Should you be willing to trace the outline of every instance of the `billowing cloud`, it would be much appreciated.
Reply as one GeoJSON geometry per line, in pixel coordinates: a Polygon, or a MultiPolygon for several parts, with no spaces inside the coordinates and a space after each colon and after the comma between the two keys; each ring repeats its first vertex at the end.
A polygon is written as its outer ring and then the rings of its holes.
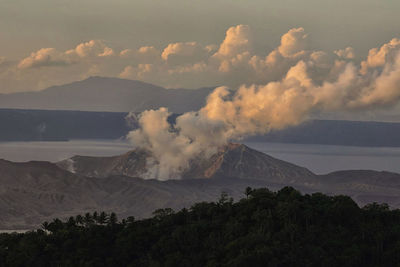
{"type": "Polygon", "coordinates": [[[126,49],[121,51],[120,53],[120,57],[125,59],[129,59],[139,64],[146,63],[153,63],[160,62],[161,60],[161,52],[153,46],[143,46],[136,50],[130,49],[126,49]]]}
{"type": "Polygon", "coordinates": [[[39,50],[0,73],[2,84],[13,85],[23,81],[43,87],[46,82],[59,83],[68,79],[76,80],[92,74],[137,79],[169,87],[193,88],[214,85],[223,85],[210,94],[204,107],[196,112],[189,112],[178,117],[175,125],[170,125],[166,119],[170,114],[166,108],[144,112],[139,119],[139,129],[131,132],[128,136],[136,147],[148,150],[154,156],[148,161],[151,171],[147,176],[160,179],[179,178],[180,173],[195,159],[208,156],[215,152],[216,148],[230,141],[298,124],[313,114],[342,111],[347,112],[371,110],[390,107],[400,102],[400,39],[393,39],[380,47],[371,49],[366,58],[359,64],[354,61],[354,51],[351,47],[329,52],[312,49],[309,45],[308,35],[303,28],[293,28],[283,35],[277,47],[260,55],[253,51],[253,35],[249,26],[240,25],[228,28],[224,40],[218,45],[203,45],[195,41],[172,43],[160,48],[146,46],[136,49],[126,49],[117,52],[100,41],[93,40],[78,45],[74,48],[61,53],[52,47],[39,50]],[[64,66],[62,73],[54,66],[64,66]]]}
{"type": "Polygon", "coordinates": [[[351,47],[347,47],[347,48],[334,51],[335,54],[339,57],[345,59],[354,59],[355,57],[355,53],[353,48],[351,47]]]}
{"type": "Polygon", "coordinates": [[[200,61],[206,59],[210,51],[205,47],[202,46],[195,42],[180,42],[178,43],[173,43],[168,45],[163,51],[161,55],[162,59],[166,62],[171,65],[183,65],[200,61]]]}
{"type": "Polygon", "coordinates": [[[18,65],[18,68],[21,69],[37,68],[49,66],[62,66],[67,65],[71,63],[64,55],[64,54],[57,51],[56,49],[52,48],[43,48],[35,52],[31,53],[31,55],[21,60],[18,65]]]}
{"type": "Polygon", "coordinates": [[[83,79],[93,75],[117,76],[125,63],[113,60],[114,50],[107,46],[102,41],[92,40],[77,45],[74,49],[70,49],[65,51],[60,51],[54,48],[43,48],[31,53],[29,56],[15,63],[10,61],[5,64],[8,68],[5,72],[2,68],[4,75],[0,77],[3,86],[2,90],[5,92],[21,91],[42,89],[52,85],[65,83],[83,79]],[[61,72],[59,67],[63,67],[61,72]]]}
{"type": "Polygon", "coordinates": [[[100,40],[90,40],[90,41],[82,43],[78,45],[73,49],[69,50],[65,52],[67,55],[76,55],[82,58],[89,57],[107,57],[115,55],[113,49],[107,46],[100,40]]]}
{"type": "Polygon", "coordinates": [[[252,35],[249,26],[245,25],[239,25],[234,27],[231,27],[227,30],[225,38],[220,45],[218,50],[212,57],[212,63],[218,62],[218,71],[222,73],[228,73],[232,71],[242,70],[248,66],[248,62],[251,58],[252,42],[252,35]]]}
{"type": "MultiPolygon", "coordinates": [[[[160,48],[153,46],[143,46],[136,49],[129,48],[118,51],[110,47],[100,40],[92,40],[81,43],[72,49],[64,51],[59,51],[54,48],[42,48],[16,63],[8,63],[7,78],[4,74],[0,79],[4,83],[11,84],[15,91],[30,88],[38,89],[47,86],[82,79],[92,75],[117,76],[130,79],[137,79],[167,87],[193,88],[217,85],[225,85],[235,89],[243,85],[264,85],[270,82],[278,82],[285,78],[291,69],[301,61],[305,64],[308,76],[314,84],[322,85],[327,82],[333,82],[337,79],[354,59],[354,51],[351,47],[331,52],[315,50],[309,47],[309,36],[302,27],[290,29],[282,35],[279,45],[270,51],[264,51],[263,56],[254,52],[253,43],[254,36],[249,26],[245,25],[237,25],[227,29],[223,41],[219,44],[203,45],[195,41],[171,43],[160,48]],[[63,66],[63,71],[59,72],[59,66],[63,66]],[[29,74],[23,71],[29,69],[29,74]]],[[[391,71],[395,66],[395,56],[400,46],[400,39],[394,39],[380,47],[371,49],[367,57],[360,65],[352,63],[364,83],[369,79],[379,82],[376,78],[378,74],[394,75],[391,71]]],[[[364,102],[371,101],[364,98],[364,102]]]]}
{"type": "Polygon", "coordinates": [[[146,79],[148,74],[154,74],[154,65],[152,64],[139,64],[139,65],[135,67],[131,66],[128,66],[124,68],[124,70],[118,75],[122,78],[132,78],[140,80],[142,80],[146,79]]]}
{"type": "Polygon", "coordinates": [[[239,54],[246,53],[250,51],[252,47],[252,40],[250,28],[248,25],[236,25],[238,26],[231,27],[227,30],[225,38],[219,47],[218,51],[214,55],[215,57],[228,58],[234,57],[239,54]]]}
{"type": "Polygon", "coordinates": [[[307,34],[305,34],[304,29],[305,28],[296,28],[289,30],[287,33],[282,36],[281,40],[281,44],[278,48],[278,50],[281,54],[282,56],[290,58],[300,56],[304,54],[304,51],[307,47],[307,34]]]}
{"type": "MultiPolygon", "coordinates": [[[[151,161],[151,176],[160,179],[179,179],[181,174],[189,165],[192,160],[200,160],[206,158],[215,153],[216,149],[230,141],[257,134],[264,134],[272,130],[279,129],[298,124],[307,119],[313,112],[325,112],[365,110],[372,110],[393,105],[400,101],[400,49],[396,49],[393,40],[389,44],[385,44],[379,49],[372,49],[366,61],[375,59],[376,54],[382,53],[377,59],[385,58],[368,67],[374,69],[364,73],[360,71],[362,67],[350,62],[334,60],[325,53],[320,51],[309,52],[305,50],[300,54],[298,49],[291,49],[290,58],[295,55],[300,58],[296,63],[287,70],[282,79],[268,82],[264,84],[242,85],[237,90],[226,87],[218,87],[209,95],[205,106],[196,112],[189,112],[177,117],[175,125],[169,124],[167,120],[169,113],[167,109],[163,108],[144,112],[139,118],[139,129],[132,131],[128,136],[134,145],[150,152],[152,156],[151,161]],[[321,69],[320,76],[326,77],[315,80],[313,75],[321,69]],[[388,58],[388,53],[392,55],[388,58]]],[[[274,55],[281,51],[277,49],[274,55]]]]}
{"type": "Polygon", "coordinates": [[[35,52],[31,53],[31,55],[21,60],[18,64],[18,69],[25,69],[45,67],[60,66],[66,66],[75,63],[79,63],[80,58],[97,57],[108,57],[114,55],[114,51],[110,48],[105,45],[102,41],[95,40],[91,40],[91,41],[79,44],[73,49],[62,52],[58,51],[54,48],[43,48],[35,52]]]}
{"type": "Polygon", "coordinates": [[[193,88],[212,85],[223,84],[235,87],[241,84],[263,83],[273,80],[281,79],[288,69],[301,59],[307,57],[310,53],[306,50],[307,36],[302,28],[292,29],[282,37],[281,44],[264,58],[253,53],[253,35],[249,26],[245,25],[238,25],[229,28],[226,32],[224,40],[219,44],[202,45],[194,41],[190,42],[180,42],[168,44],[162,50],[152,46],[144,46],[137,49],[124,49],[117,52],[100,40],[92,40],[78,44],[75,48],[60,52],[53,48],[45,48],[33,53],[28,57],[19,62],[18,69],[38,69],[47,66],[34,74],[38,84],[47,84],[61,83],[65,81],[84,78],[89,75],[102,75],[111,76],[116,75],[123,78],[138,79],[168,87],[180,87],[193,88]],[[57,77],[50,74],[53,66],[64,66],[65,79],[55,81],[45,80],[52,76],[57,77]],[[78,70],[82,73],[78,76],[74,75],[78,70]]]}
{"type": "Polygon", "coordinates": [[[364,75],[368,70],[369,69],[384,66],[387,62],[392,60],[395,58],[395,54],[399,52],[400,46],[400,39],[395,38],[390,41],[390,42],[383,45],[379,48],[374,48],[370,50],[367,59],[361,63],[362,68],[361,71],[364,75]]]}

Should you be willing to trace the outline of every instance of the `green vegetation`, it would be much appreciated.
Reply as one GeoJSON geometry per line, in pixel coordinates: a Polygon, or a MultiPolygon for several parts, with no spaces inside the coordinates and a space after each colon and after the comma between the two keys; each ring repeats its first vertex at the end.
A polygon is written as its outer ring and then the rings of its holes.
{"type": "Polygon", "coordinates": [[[263,188],[255,190],[247,188],[243,199],[235,203],[224,193],[216,203],[197,203],[190,208],[175,212],[170,209],[157,210],[151,219],[137,220],[130,217],[119,222],[114,214],[98,213],[79,215],[63,222],[58,219],[43,224],[44,230],[38,230],[21,234],[0,234],[0,266],[210,266],[400,266],[400,210],[390,210],[386,204],[370,204],[360,209],[353,200],[346,196],[328,196],[320,193],[302,195],[292,188],[286,187],[275,193],[263,188]]]}

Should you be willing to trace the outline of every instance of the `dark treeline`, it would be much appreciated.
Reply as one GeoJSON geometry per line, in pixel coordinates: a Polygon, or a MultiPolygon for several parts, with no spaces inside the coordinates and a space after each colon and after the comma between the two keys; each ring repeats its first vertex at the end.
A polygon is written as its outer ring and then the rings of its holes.
{"type": "Polygon", "coordinates": [[[302,195],[292,188],[286,187],[277,192],[272,192],[267,189],[246,189],[245,197],[238,202],[233,202],[226,194],[222,194],[219,201],[211,203],[197,203],[190,208],[175,212],[170,209],[157,210],[151,219],[135,220],[132,216],[119,222],[114,214],[98,213],[79,215],[64,221],[57,220],[43,223],[43,229],[20,234],[0,234],[0,266],[7,266],[400,266],[400,210],[392,210],[385,204],[370,204],[360,209],[351,198],[344,196],[328,196],[320,193],[302,195]]]}

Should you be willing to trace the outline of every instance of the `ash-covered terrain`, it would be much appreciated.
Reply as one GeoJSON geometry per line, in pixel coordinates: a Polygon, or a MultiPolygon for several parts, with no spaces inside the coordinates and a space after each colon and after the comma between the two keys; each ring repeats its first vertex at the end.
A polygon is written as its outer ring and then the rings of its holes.
{"type": "Polygon", "coordinates": [[[148,178],[148,152],[137,149],[120,156],[108,157],[92,157],[76,156],[58,163],[36,162],[16,163],[4,160],[0,162],[0,229],[29,229],[37,227],[44,221],[57,217],[62,218],[95,210],[114,211],[120,217],[133,216],[140,218],[150,216],[155,209],[168,207],[179,209],[201,201],[215,201],[223,191],[235,199],[243,198],[245,188],[249,186],[254,188],[265,187],[276,190],[289,185],[305,193],[322,192],[330,194],[345,194],[351,196],[360,205],[372,202],[386,202],[392,207],[400,208],[400,174],[365,170],[344,171],[323,175],[316,175],[307,169],[269,156],[240,144],[230,144],[219,149],[217,153],[207,160],[192,160],[189,169],[182,171],[180,179],[162,181],[148,178]]]}
{"type": "MultiPolygon", "coordinates": [[[[287,162],[276,159],[258,151],[251,149],[244,145],[231,143],[219,149],[220,150],[209,158],[199,157],[192,160],[188,169],[184,169],[175,179],[225,178],[254,179],[267,180],[271,182],[281,182],[292,183],[302,180],[307,181],[315,176],[313,173],[306,169],[287,162]]],[[[135,149],[125,154],[111,157],[94,157],[76,156],[57,163],[58,166],[64,169],[80,175],[99,178],[118,175],[151,179],[151,169],[154,166],[148,166],[152,162],[150,153],[141,149],[135,149]]]]}

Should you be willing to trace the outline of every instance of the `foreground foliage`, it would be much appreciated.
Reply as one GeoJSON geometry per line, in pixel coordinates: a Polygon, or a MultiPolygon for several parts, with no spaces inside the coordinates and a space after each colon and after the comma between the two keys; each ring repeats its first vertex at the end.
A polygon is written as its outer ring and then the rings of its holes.
{"type": "Polygon", "coordinates": [[[400,210],[390,210],[386,204],[371,204],[360,209],[351,198],[344,196],[331,197],[320,193],[309,195],[302,195],[292,188],[286,187],[276,193],[263,189],[254,190],[247,188],[245,198],[236,203],[223,194],[217,203],[199,203],[175,213],[170,209],[156,210],[153,218],[136,221],[132,216],[118,223],[115,214],[96,213],[73,217],[64,222],[57,219],[49,223],[42,224],[44,229],[20,234],[0,234],[0,266],[7,266],[400,266],[400,210]]]}

